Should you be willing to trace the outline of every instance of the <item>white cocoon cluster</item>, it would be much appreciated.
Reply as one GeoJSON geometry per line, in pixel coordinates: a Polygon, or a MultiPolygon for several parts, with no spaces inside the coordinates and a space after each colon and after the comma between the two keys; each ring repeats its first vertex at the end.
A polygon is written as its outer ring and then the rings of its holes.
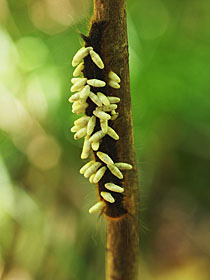
{"type": "MultiPolygon", "coordinates": [[[[120,170],[129,170],[133,168],[131,164],[120,162],[115,163],[108,154],[97,150],[99,149],[101,139],[107,134],[115,140],[119,140],[119,136],[113,128],[109,127],[108,122],[111,118],[112,121],[118,117],[118,113],[115,111],[118,107],[116,103],[120,103],[120,98],[115,96],[106,96],[104,93],[100,92],[95,93],[91,91],[91,86],[97,88],[106,86],[106,82],[98,79],[88,79],[84,77],[79,77],[82,73],[84,69],[84,58],[89,55],[96,66],[101,69],[104,69],[104,64],[99,54],[94,51],[92,47],[83,47],[77,51],[77,52],[73,58],[72,63],[73,66],[77,66],[73,73],[71,92],[76,92],[69,98],[69,102],[73,103],[72,106],[72,112],[79,114],[84,113],[89,105],[90,99],[96,106],[92,116],[85,115],[74,121],[74,125],[70,130],[75,133],[74,139],[79,139],[85,136],[81,154],[81,158],[84,159],[88,158],[91,150],[97,151],[96,154],[100,161],[90,161],[80,168],[80,172],[85,178],[89,178],[90,183],[95,184],[101,180],[108,168],[113,175],[120,179],[123,179],[123,175],[120,170]],[[96,125],[96,121],[100,123],[101,130],[94,132],[96,125]]],[[[89,209],[89,213],[93,213],[102,211],[106,205],[105,201],[110,203],[114,203],[115,199],[109,191],[114,192],[123,193],[125,189],[111,182],[109,183],[105,183],[105,188],[108,190],[100,192],[101,197],[104,200],[97,203],[89,209]]],[[[108,85],[113,88],[117,89],[120,88],[120,77],[115,72],[110,71],[108,75],[108,85]]]]}

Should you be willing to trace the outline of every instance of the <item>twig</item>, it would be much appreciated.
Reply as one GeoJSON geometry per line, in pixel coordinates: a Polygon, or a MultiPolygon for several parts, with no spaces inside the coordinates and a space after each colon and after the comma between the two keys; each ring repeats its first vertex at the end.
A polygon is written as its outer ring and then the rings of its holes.
{"type": "MultiPolygon", "coordinates": [[[[107,220],[107,227],[106,260],[106,280],[133,280],[137,278],[137,273],[138,237],[138,203],[139,199],[138,186],[138,179],[136,170],[134,144],[131,107],[129,77],[128,50],[126,14],[126,0],[94,0],[94,15],[92,21],[92,26],[96,23],[105,22],[106,24],[101,28],[100,40],[101,52],[105,65],[109,65],[111,69],[116,69],[121,78],[121,86],[118,91],[118,95],[121,99],[118,112],[120,117],[113,122],[113,128],[116,129],[120,137],[115,146],[117,157],[122,161],[131,163],[134,167],[132,171],[127,172],[123,183],[126,189],[125,202],[128,212],[124,217],[118,220],[107,220]]],[[[90,33],[95,31],[90,29],[90,33]]]]}

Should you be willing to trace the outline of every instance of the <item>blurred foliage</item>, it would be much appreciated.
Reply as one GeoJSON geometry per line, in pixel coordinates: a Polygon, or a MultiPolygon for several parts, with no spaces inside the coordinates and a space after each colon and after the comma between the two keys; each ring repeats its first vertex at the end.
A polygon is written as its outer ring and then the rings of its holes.
{"type": "MultiPolygon", "coordinates": [[[[71,58],[81,43],[77,31],[87,33],[92,3],[87,0],[35,0],[0,0],[0,165],[0,271],[1,279],[42,280],[104,279],[105,224],[102,217],[89,216],[87,209],[96,201],[95,191],[78,172],[82,163],[80,159],[81,142],[75,142],[69,130],[75,117],[71,112],[71,107],[68,103],[70,80],[72,73],[71,58]]],[[[128,0],[128,27],[132,99],[137,162],[139,167],[141,197],[140,210],[140,275],[144,280],[158,279],[165,280],[194,279],[205,280],[210,278],[210,171],[210,98],[209,94],[210,60],[210,2],[206,0],[173,0],[128,0]]]]}

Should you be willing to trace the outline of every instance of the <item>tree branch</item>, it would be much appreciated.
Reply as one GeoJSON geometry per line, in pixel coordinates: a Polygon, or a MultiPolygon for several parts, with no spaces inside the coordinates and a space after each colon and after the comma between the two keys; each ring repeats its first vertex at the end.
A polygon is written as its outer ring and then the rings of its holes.
{"type": "Polygon", "coordinates": [[[95,23],[105,22],[106,24],[101,28],[100,37],[100,52],[103,58],[105,65],[109,65],[109,69],[114,69],[121,78],[120,90],[114,91],[115,96],[119,96],[121,100],[119,107],[119,118],[113,122],[113,127],[117,132],[120,137],[115,146],[115,153],[120,161],[131,163],[134,167],[132,171],[126,172],[123,182],[125,190],[125,199],[124,203],[129,212],[118,220],[107,220],[107,233],[106,256],[106,280],[134,280],[137,276],[138,231],[138,202],[139,198],[138,189],[138,179],[136,171],[133,131],[130,94],[129,68],[128,59],[128,44],[127,35],[126,12],[126,0],[94,0],[94,15],[92,21],[92,26],[90,30],[90,34],[94,32],[93,27],[95,23]]]}

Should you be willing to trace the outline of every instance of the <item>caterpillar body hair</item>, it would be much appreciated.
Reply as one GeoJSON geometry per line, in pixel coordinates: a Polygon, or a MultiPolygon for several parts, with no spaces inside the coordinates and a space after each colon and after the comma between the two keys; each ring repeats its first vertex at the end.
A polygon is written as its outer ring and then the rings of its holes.
{"type": "Polygon", "coordinates": [[[81,167],[80,172],[86,178],[88,178],[91,184],[97,184],[97,190],[99,197],[99,201],[88,210],[90,214],[99,212],[104,214],[107,218],[116,220],[120,219],[129,212],[128,208],[125,202],[127,193],[123,180],[124,176],[122,173],[132,169],[132,164],[121,162],[117,154],[117,144],[120,139],[116,126],[113,126],[114,122],[118,116],[117,108],[121,100],[117,92],[120,88],[121,77],[111,68],[109,61],[101,51],[100,39],[102,35],[102,30],[108,22],[104,21],[102,22],[93,22],[89,36],[81,35],[85,43],[84,47],[80,48],[73,57],[72,64],[75,69],[73,72],[71,91],[73,93],[69,99],[72,104],[72,111],[78,115],[84,113],[84,116],[82,116],[75,121],[71,131],[75,133],[73,138],[78,139],[84,137],[84,142],[81,154],[81,159],[88,159],[91,153],[94,155],[94,160],[89,161],[81,167]]]}

